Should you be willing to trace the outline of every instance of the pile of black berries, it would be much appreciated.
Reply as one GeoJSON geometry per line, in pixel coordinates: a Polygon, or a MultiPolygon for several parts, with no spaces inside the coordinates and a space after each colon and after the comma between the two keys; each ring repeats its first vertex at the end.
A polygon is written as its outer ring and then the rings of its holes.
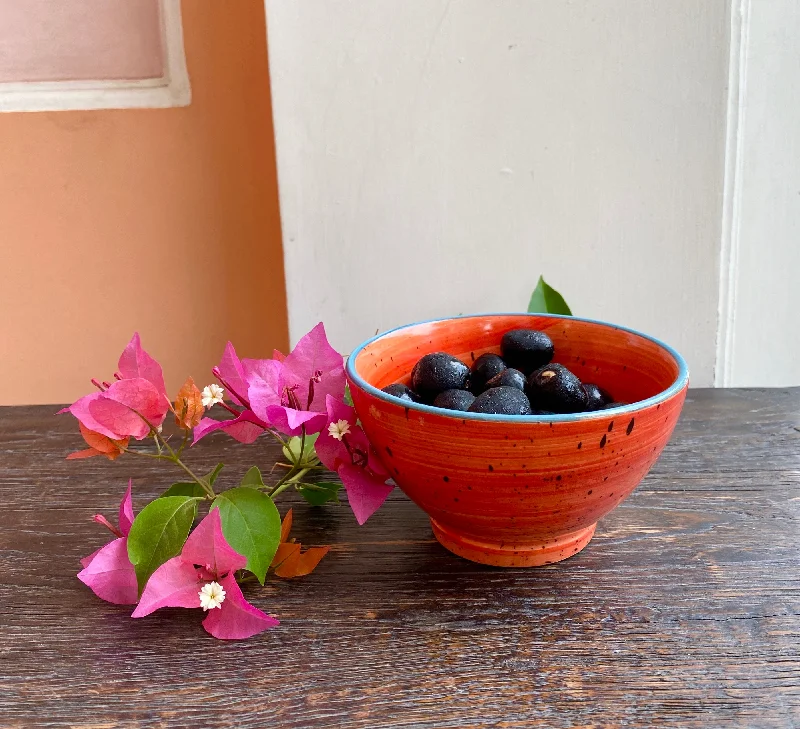
{"type": "Polygon", "coordinates": [[[527,415],[587,412],[617,407],[623,404],[612,400],[611,396],[593,383],[584,383],[565,366],[552,362],[554,351],[553,342],[545,332],[528,329],[516,329],[506,333],[501,340],[501,354],[481,354],[470,367],[454,356],[443,352],[436,352],[423,356],[412,369],[410,387],[397,383],[383,388],[384,392],[406,401],[429,404],[444,409],[488,414],[527,415]]]}

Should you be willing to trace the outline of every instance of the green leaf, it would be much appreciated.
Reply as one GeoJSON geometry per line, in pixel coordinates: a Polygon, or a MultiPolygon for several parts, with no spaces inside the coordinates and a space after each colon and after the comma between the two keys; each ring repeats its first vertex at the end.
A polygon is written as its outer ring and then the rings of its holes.
{"type": "Polygon", "coordinates": [[[147,505],[134,520],[127,540],[128,556],[135,569],[140,593],[153,572],[166,561],[178,555],[181,551],[197,512],[197,498],[186,496],[169,496],[156,499],[147,505]]]}
{"type": "Polygon", "coordinates": [[[257,489],[265,487],[260,470],[257,466],[253,466],[247,471],[240,484],[241,487],[247,487],[257,489]]]}
{"type": "Polygon", "coordinates": [[[224,536],[232,548],[248,559],[246,568],[255,574],[259,582],[263,585],[266,573],[271,563],[280,542],[281,524],[280,516],[274,503],[266,494],[249,487],[238,487],[221,493],[216,498],[212,506],[219,509],[224,536]]]}
{"type": "Polygon", "coordinates": [[[320,506],[331,501],[339,501],[337,492],[343,485],[339,483],[329,482],[320,482],[315,484],[307,484],[298,489],[303,498],[310,504],[316,506],[320,506]]]}
{"type": "Polygon", "coordinates": [[[573,315],[571,311],[561,294],[546,283],[541,275],[535,289],[532,294],[528,307],[528,313],[545,313],[565,315],[573,315]]]}
{"type": "Polygon", "coordinates": [[[218,463],[212,471],[202,477],[210,486],[213,486],[219,474],[224,467],[224,463],[218,463]]]}
{"type": "Polygon", "coordinates": [[[172,496],[185,496],[197,498],[204,498],[206,494],[202,487],[197,482],[180,482],[172,485],[162,494],[160,498],[172,496]]]}
{"type": "Polygon", "coordinates": [[[319,434],[306,435],[305,444],[302,454],[300,453],[302,441],[301,437],[296,436],[289,439],[288,446],[283,446],[283,452],[286,458],[292,463],[299,463],[303,468],[312,465],[316,465],[317,459],[314,445],[319,434]]]}
{"type": "Polygon", "coordinates": [[[344,402],[349,406],[353,407],[353,402],[352,397],[349,386],[349,383],[346,383],[344,397],[344,402]]]}

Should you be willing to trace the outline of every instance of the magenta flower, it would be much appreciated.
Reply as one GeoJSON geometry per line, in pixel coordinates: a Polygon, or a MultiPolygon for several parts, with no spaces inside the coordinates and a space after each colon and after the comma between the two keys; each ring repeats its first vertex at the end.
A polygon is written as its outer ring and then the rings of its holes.
{"type": "Polygon", "coordinates": [[[286,368],[283,362],[276,360],[247,360],[243,362],[249,385],[248,391],[253,411],[259,418],[267,420],[273,428],[288,435],[299,435],[304,425],[308,433],[318,432],[324,424],[324,414],[303,408],[296,394],[297,387],[296,380],[286,368]]]}
{"type": "Polygon", "coordinates": [[[193,445],[208,434],[217,430],[222,430],[238,441],[247,444],[253,443],[269,425],[251,411],[248,396],[248,387],[245,379],[243,366],[231,342],[228,342],[219,365],[211,370],[222,385],[229,398],[236,404],[246,408],[240,412],[222,403],[235,417],[229,420],[221,421],[211,418],[203,418],[193,431],[193,445]]]}
{"type": "Polygon", "coordinates": [[[323,324],[319,323],[299,341],[291,353],[283,359],[261,360],[244,360],[243,364],[251,410],[260,418],[276,429],[288,435],[299,435],[304,427],[307,433],[317,433],[324,427],[326,420],[326,399],[329,394],[338,399],[344,396],[345,380],[342,356],[328,342],[323,324]]]}
{"type": "Polygon", "coordinates": [[[328,428],[323,429],[316,441],[315,446],[318,457],[328,469],[338,474],[347,492],[349,502],[359,524],[363,524],[384,502],[393,488],[392,484],[385,483],[389,474],[369,442],[362,428],[358,425],[355,409],[329,395],[326,399],[328,428]]]}
{"type": "Polygon", "coordinates": [[[120,357],[114,383],[92,381],[100,391],[82,397],[62,412],[70,412],[88,429],[114,440],[122,440],[127,437],[142,439],[150,433],[150,428],[145,419],[156,428],[163,423],[170,404],[165,388],[161,366],[141,348],[139,334],[135,333],[120,357]]]}
{"type": "Polygon", "coordinates": [[[298,435],[304,430],[309,434],[319,432],[326,422],[325,400],[328,393],[340,399],[344,395],[345,380],[342,355],[335,351],[327,340],[323,324],[320,323],[301,339],[289,355],[285,356],[277,350],[273,350],[273,359],[240,359],[232,344],[228,343],[219,365],[212,370],[234,404],[242,407],[241,412],[224,403],[220,403],[235,416],[232,420],[220,421],[209,418],[203,419],[194,430],[194,443],[209,433],[221,429],[242,443],[252,443],[265,429],[272,428],[288,435],[298,435]]]}
{"type": "Polygon", "coordinates": [[[249,404],[247,398],[247,384],[242,363],[235,350],[233,345],[229,340],[226,347],[219,365],[212,371],[222,384],[232,401],[238,405],[246,406],[249,404]]]}
{"type": "Polygon", "coordinates": [[[222,430],[239,442],[246,444],[252,444],[264,431],[267,425],[251,411],[245,409],[233,419],[222,421],[211,418],[203,418],[193,431],[193,445],[206,435],[217,430],[222,430]]]}
{"type": "Polygon", "coordinates": [[[81,561],[84,569],[76,576],[99,597],[105,601],[117,604],[133,604],[137,602],[138,596],[137,579],[133,565],[129,561],[127,547],[127,538],[134,518],[131,493],[132,483],[129,479],[129,485],[119,507],[118,528],[114,527],[104,516],[98,514],[93,517],[95,521],[107,527],[117,538],[81,561]]]}
{"type": "Polygon", "coordinates": [[[202,626],[213,636],[222,639],[244,639],[277,625],[279,621],[264,613],[246,601],[235,579],[234,571],[246,567],[246,558],[234,551],[226,541],[222,531],[219,510],[213,509],[200,523],[188,538],[180,555],[169,560],[160,566],[149,579],[137,607],[131,615],[135,618],[143,617],[163,607],[202,608],[207,614],[202,626]]]}
{"type": "Polygon", "coordinates": [[[135,379],[140,378],[150,382],[164,399],[169,401],[160,364],[142,349],[138,332],[136,332],[129,343],[123,351],[118,362],[119,373],[122,379],[135,379]]]}

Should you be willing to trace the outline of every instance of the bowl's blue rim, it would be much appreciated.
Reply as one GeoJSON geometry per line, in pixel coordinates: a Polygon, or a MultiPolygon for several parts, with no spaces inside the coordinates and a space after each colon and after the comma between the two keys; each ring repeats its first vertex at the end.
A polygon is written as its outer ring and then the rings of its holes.
{"type": "Polygon", "coordinates": [[[686,361],[675,349],[661,340],[628,327],[590,318],[560,315],[519,312],[500,313],[495,312],[462,315],[428,320],[403,325],[371,337],[357,346],[347,358],[346,369],[348,377],[369,394],[391,404],[395,404],[407,409],[442,417],[493,422],[525,423],[542,422],[571,422],[598,419],[638,412],[648,407],[665,402],[682,390],[688,384],[689,372],[686,361]],[[605,326],[613,329],[630,333],[648,340],[661,347],[673,357],[679,368],[678,376],[671,386],[653,397],[616,408],[597,411],[569,414],[518,416],[473,413],[460,411],[450,411],[428,405],[415,403],[392,396],[371,385],[355,371],[355,360],[362,350],[377,340],[399,331],[426,324],[431,324],[460,319],[496,317],[502,316],[526,316],[556,319],[570,319],[605,326]]]}

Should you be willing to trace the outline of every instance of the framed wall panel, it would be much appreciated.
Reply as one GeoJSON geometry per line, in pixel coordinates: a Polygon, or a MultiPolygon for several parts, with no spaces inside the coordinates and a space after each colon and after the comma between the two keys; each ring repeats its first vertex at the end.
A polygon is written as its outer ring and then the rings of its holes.
{"type": "Polygon", "coordinates": [[[55,0],[0,0],[0,111],[10,112],[186,106],[190,101],[190,87],[186,67],[179,0],[55,0]]]}

